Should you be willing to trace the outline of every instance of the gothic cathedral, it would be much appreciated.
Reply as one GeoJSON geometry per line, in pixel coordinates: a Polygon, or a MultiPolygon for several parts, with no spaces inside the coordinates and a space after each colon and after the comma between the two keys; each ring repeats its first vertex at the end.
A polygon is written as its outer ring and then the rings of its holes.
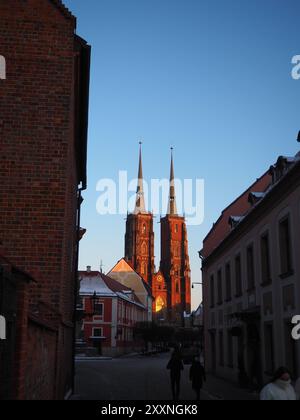
{"type": "Polygon", "coordinates": [[[152,289],[154,300],[153,309],[154,317],[156,321],[183,325],[184,317],[184,312],[190,313],[191,307],[191,275],[189,259],[187,231],[185,218],[178,215],[177,211],[174,170],[173,153],[171,159],[170,188],[168,210],[166,216],[161,219],[161,256],[160,269],[156,273],[155,266],[153,214],[146,211],[143,180],[142,157],[142,152],[140,147],[138,182],[136,202],[134,213],[128,215],[126,224],[125,245],[125,259],[152,289]]]}

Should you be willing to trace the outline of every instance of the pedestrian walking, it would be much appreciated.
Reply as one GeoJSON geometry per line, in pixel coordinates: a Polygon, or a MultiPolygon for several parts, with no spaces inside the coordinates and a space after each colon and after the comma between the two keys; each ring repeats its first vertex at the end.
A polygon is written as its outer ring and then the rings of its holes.
{"type": "Polygon", "coordinates": [[[296,393],[291,383],[291,375],[288,369],[282,366],[275,374],[273,379],[268,385],[264,387],[261,393],[260,399],[263,401],[296,401],[297,399],[296,393]]]}
{"type": "Polygon", "coordinates": [[[190,371],[190,379],[192,383],[192,387],[195,392],[197,397],[197,401],[200,401],[201,397],[201,390],[203,386],[203,382],[206,382],[206,377],[205,370],[200,361],[200,357],[196,356],[193,361],[190,371]]]}
{"type": "Polygon", "coordinates": [[[184,368],[180,351],[176,349],[173,353],[171,359],[167,365],[167,369],[170,370],[171,381],[171,385],[173,398],[174,401],[178,401],[180,397],[180,389],[181,377],[181,373],[184,369],[184,368]]]}

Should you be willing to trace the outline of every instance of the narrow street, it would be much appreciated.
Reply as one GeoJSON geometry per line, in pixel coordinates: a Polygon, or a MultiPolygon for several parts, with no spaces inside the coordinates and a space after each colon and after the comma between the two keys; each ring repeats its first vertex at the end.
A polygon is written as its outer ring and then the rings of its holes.
{"type": "MultiPolygon", "coordinates": [[[[169,377],[169,373],[166,368],[168,362],[169,354],[147,358],[137,356],[110,360],[88,361],[83,361],[77,362],[76,369],[76,399],[85,400],[107,401],[130,400],[171,400],[172,397],[169,377]]],[[[209,377],[202,393],[202,400],[222,400],[226,399],[249,400],[255,400],[256,396],[252,395],[240,390],[227,382],[209,377]]],[[[182,383],[181,400],[194,400],[195,396],[189,380],[189,366],[185,366],[185,369],[182,375],[182,383]]]]}

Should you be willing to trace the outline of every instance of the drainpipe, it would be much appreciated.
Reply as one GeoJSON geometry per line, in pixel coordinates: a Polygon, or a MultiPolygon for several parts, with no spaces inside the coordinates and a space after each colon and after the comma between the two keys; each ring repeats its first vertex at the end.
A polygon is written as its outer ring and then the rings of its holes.
{"type": "Polygon", "coordinates": [[[76,248],[75,273],[74,299],[73,326],[74,324],[73,337],[72,361],[72,394],[74,394],[75,388],[75,367],[76,345],[76,332],[77,310],[77,302],[79,289],[78,286],[79,281],[78,276],[79,254],[80,231],[81,209],[81,205],[83,201],[82,194],[83,188],[79,188],[77,192],[78,195],[77,200],[77,210],[76,233],[76,241],[77,239],[76,248]]]}

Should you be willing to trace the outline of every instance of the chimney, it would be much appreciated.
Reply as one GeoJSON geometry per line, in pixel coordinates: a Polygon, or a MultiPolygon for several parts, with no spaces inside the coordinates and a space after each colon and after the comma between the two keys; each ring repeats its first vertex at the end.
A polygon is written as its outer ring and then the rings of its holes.
{"type": "Polygon", "coordinates": [[[90,273],[91,271],[91,266],[87,266],[87,273],[90,273]]]}

